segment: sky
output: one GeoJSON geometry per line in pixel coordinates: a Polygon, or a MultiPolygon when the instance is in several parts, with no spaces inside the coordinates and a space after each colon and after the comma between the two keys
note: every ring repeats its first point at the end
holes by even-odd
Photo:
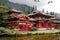
{"type": "Polygon", "coordinates": [[[42,6],[46,4],[47,4],[48,0],[40,0],[40,2],[36,2],[33,0],[8,0],[15,3],[24,4],[31,6],[35,5],[33,6],[37,5],[38,6],[42,6]]]}
{"type": "Polygon", "coordinates": [[[33,0],[8,0],[15,3],[24,4],[25,4],[32,7],[35,6],[37,6],[37,10],[41,11],[43,8],[45,11],[49,11],[49,12],[53,11],[59,13],[60,13],[60,7],[59,3],[60,5],[60,0],[40,0],[40,2],[36,2],[33,0]],[[53,1],[53,3],[50,3],[48,4],[49,1],[53,1]]]}
{"type": "Polygon", "coordinates": [[[59,3],[60,5],[60,0],[53,0],[53,3],[48,4],[42,7],[43,8],[38,7],[38,10],[42,9],[46,9],[44,10],[47,11],[51,12],[52,11],[53,12],[60,13],[60,7],[59,3]]]}

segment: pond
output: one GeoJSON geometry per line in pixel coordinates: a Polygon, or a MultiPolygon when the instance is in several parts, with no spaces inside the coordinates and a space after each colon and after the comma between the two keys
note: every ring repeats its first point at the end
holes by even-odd
{"type": "Polygon", "coordinates": [[[16,37],[18,36],[12,37],[4,37],[6,36],[0,37],[0,40],[59,40],[59,38],[60,34],[46,34],[44,35],[28,35],[22,36],[16,37]]]}

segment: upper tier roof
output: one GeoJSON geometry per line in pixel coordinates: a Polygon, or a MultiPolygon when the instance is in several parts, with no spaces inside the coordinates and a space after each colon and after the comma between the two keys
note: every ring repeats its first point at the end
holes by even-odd
{"type": "Polygon", "coordinates": [[[38,17],[39,16],[49,18],[53,18],[53,16],[48,15],[39,11],[33,11],[32,13],[27,16],[32,17],[38,17]]]}
{"type": "Polygon", "coordinates": [[[10,13],[20,13],[20,14],[25,12],[13,9],[9,9],[11,10],[7,11],[8,15],[10,13]]]}

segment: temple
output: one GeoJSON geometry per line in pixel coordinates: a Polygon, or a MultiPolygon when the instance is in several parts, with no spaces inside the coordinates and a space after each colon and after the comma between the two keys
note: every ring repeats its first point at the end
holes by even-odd
{"type": "Polygon", "coordinates": [[[17,27],[19,31],[28,31],[32,29],[30,28],[35,28],[33,27],[40,29],[38,30],[45,29],[55,29],[55,24],[53,23],[51,23],[53,22],[48,19],[53,18],[53,16],[50,16],[43,13],[39,11],[34,10],[36,11],[34,11],[30,14],[25,14],[24,12],[15,10],[10,10],[6,13],[8,13],[7,21],[7,25],[13,27],[11,26],[17,27]]]}
{"type": "Polygon", "coordinates": [[[53,18],[54,17],[41,13],[43,12],[37,11],[33,11],[32,14],[29,14],[29,17],[33,19],[36,19],[32,21],[35,21],[36,20],[35,25],[36,24],[35,26],[40,29],[54,29],[55,27],[56,26],[52,24],[55,24],[51,22],[50,23],[49,18],[53,18]]]}

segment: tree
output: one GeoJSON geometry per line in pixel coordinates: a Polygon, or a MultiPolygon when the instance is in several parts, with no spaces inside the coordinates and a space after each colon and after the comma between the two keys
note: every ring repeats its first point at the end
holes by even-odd
{"type": "Polygon", "coordinates": [[[35,9],[33,5],[32,11],[36,10],[35,9]]]}
{"type": "Polygon", "coordinates": [[[10,7],[6,6],[0,5],[0,13],[3,13],[10,9],[10,7]]]}
{"type": "Polygon", "coordinates": [[[54,15],[54,12],[50,12],[50,15],[54,15]]]}
{"type": "Polygon", "coordinates": [[[28,6],[28,14],[32,13],[31,12],[30,8],[28,6]]]}
{"type": "Polygon", "coordinates": [[[6,22],[3,16],[3,13],[0,13],[0,27],[5,27],[6,26],[5,22],[6,22]]]}
{"type": "Polygon", "coordinates": [[[40,0],[33,0],[36,2],[40,2],[40,0]]]}
{"type": "Polygon", "coordinates": [[[6,11],[7,11],[11,8],[7,6],[1,4],[0,7],[0,26],[5,26],[5,24],[3,24],[7,21],[3,18],[5,18],[5,15],[7,15],[6,11]]]}
{"type": "Polygon", "coordinates": [[[1,12],[3,17],[4,16],[6,15],[6,11],[7,11],[12,8],[8,6],[3,5],[5,4],[0,4],[0,14],[1,12]]]}
{"type": "Polygon", "coordinates": [[[45,10],[43,8],[42,10],[43,14],[45,10]]]}
{"type": "Polygon", "coordinates": [[[48,10],[46,13],[47,14],[49,14],[48,10]]]}

